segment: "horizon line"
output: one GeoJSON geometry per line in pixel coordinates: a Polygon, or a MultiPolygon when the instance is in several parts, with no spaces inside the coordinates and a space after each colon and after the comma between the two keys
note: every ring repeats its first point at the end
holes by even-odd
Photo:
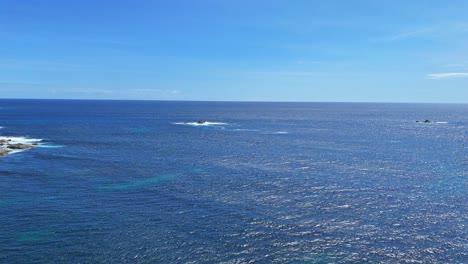
{"type": "Polygon", "coordinates": [[[228,103],[351,103],[374,104],[462,104],[460,105],[468,104],[468,102],[408,102],[384,101],[285,101],[267,100],[263,101],[255,100],[194,100],[187,99],[183,100],[155,99],[109,99],[87,98],[0,98],[0,100],[36,100],[75,101],[125,101],[160,102],[210,102],[217,103],[215,102],[228,103]]]}

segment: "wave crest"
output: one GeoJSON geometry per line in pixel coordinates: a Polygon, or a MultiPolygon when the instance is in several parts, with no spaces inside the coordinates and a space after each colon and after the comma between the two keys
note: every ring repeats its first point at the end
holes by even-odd
{"type": "Polygon", "coordinates": [[[172,124],[179,125],[196,126],[212,126],[223,125],[227,125],[227,123],[219,122],[209,122],[207,121],[202,123],[196,122],[177,122],[172,124]]]}

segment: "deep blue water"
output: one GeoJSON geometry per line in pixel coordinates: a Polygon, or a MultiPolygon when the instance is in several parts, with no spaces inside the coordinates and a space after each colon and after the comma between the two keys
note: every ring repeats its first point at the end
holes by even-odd
{"type": "Polygon", "coordinates": [[[468,263],[467,135],[468,131],[468,105],[414,104],[280,103],[171,102],[131,101],[4,100],[0,100],[0,135],[42,138],[44,146],[0,158],[0,263],[11,263],[315,263],[468,263]],[[225,124],[198,126],[180,123],[206,120],[225,124]],[[429,119],[442,123],[421,124],[414,121],[429,119]]]}

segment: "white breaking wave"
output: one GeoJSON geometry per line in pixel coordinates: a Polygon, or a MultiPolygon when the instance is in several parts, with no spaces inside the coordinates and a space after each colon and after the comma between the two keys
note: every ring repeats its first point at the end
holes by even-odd
{"type": "Polygon", "coordinates": [[[435,124],[448,124],[448,122],[446,121],[432,121],[428,122],[422,121],[417,121],[417,123],[422,124],[428,124],[426,125],[435,124]]]}
{"type": "Polygon", "coordinates": [[[289,132],[283,131],[277,131],[275,132],[270,132],[262,133],[260,134],[267,135],[282,135],[289,134],[289,132]]]}
{"type": "Polygon", "coordinates": [[[234,129],[231,131],[240,131],[253,132],[257,132],[261,130],[256,129],[234,129]]]}
{"type": "Polygon", "coordinates": [[[61,148],[65,146],[60,145],[53,145],[41,144],[39,145],[38,146],[38,147],[45,148],[61,148]]]}
{"type": "Polygon", "coordinates": [[[10,143],[13,144],[19,143],[26,144],[31,144],[40,142],[44,139],[38,139],[22,137],[10,137],[0,136],[0,140],[10,140],[10,143]]]}
{"type": "Polygon", "coordinates": [[[227,125],[227,123],[217,122],[207,122],[209,121],[201,123],[195,122],[177,122],[172,124],[180,125],[197,126],[210,126],[223,125],[227,125]]]}
{"type": "MultiPolygon", "coordinates": [[[[38,139],[22,137],[10,137],[0,136],[0,140],[8,140],[8,144],[38,144],[44,139],[38,139]]],[[[10,153],[11,154],[23,151],[27,149],[12,149],[10,153]]],[[[38,147],[40,146],[39,144],[38,147]]]]}

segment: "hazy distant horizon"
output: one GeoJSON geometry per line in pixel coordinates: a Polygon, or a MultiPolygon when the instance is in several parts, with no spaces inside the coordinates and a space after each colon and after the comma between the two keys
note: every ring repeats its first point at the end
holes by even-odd
{"type": "Polygon", "coordinates": [[[351,104],[459,104],[463,105],[468,103],[464,102],[403,102],[379,101],[381,102],[375,101],[271,101],[249,100],[240,101],[230,100],[192,100],[188,99],[182,100],[160,99],[102,99],[86,98],[82,99],[78,98],[0,98],[0,102],[2,100],[51,100],[78,101],[137,101],[148,102],[152,101],[171,102],[202,102],[235,103],[312,103],[351,104]]]}

